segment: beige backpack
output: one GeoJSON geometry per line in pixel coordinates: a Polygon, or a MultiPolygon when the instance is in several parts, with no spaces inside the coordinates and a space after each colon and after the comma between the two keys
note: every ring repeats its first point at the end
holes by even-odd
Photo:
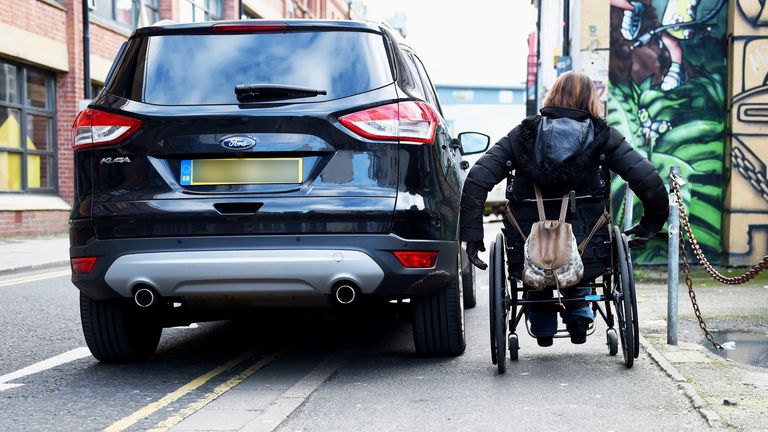
{"type": "Polygon", "coordinates": [[[560,289],[576,286],[582,279],[584,272],[584,268],[581,256],[586,246],[597,231],[607,222],[609,217],[606,212],[602,215],[588,236],[578,246],[570,224],[565,221],[569,199],[569,194],[564,195],[562,201],[560,215],[558,220],[547,220],[545,215],[542,195],[539,186],[534,184],[539,217],[539,221],[533,224],[529,236],[525,235],[508,207],[506,213],[509,220],[525,240],[522,276],[524,284],[538,290],[543,290],[547,288],[556,288],[560,299],[560,289]]]}

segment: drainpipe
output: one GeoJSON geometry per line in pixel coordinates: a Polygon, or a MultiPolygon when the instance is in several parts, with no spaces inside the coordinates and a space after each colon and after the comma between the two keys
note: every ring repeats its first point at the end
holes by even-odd
{"type": "Polygon", "coordinates": [[[83,45],[84,89],[84,99],[91,99],[90,67],[90,52],[89,29],[89,0],[82,0],[83,38],[83,45]]]}
{"type": "Polygon", "coordinates": [[[244,9],[243,0],[239,0],[239,14],[238,19],[243,19],[244,11],[244,9]]]}
{"type": "Polygon", "coordinates": [[[537,19],[536,62],[535,89],[535,109],[533,113],[534,114],[538,113],[539,108],[540,90],[539,86],[540,84],[541,58],[541,32],[542,10],[542,0],[538,0],[537,3],[537,19]]]}
{"type": "Polygon", "coordinates": [[[570,56],[570,0],[564,0],[563,15],[563,21],[564,19],[563,28],[563,48],[562,50],[563,56],[570,56]]]}
{"type": "Polygon", "coordinates": [[[352,2],[353,1],[349,0],[347,2],[348,9],[347,12],[348,20],[352,20],[352,15],[351,17],[352,9],[352,2]]]}

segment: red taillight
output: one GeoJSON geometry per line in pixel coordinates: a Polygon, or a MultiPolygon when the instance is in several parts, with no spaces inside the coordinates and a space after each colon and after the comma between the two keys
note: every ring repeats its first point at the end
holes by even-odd
{"type": "Polygon", "coordinates": [[[217,32],[263,32],[286,31],[290,28],[287,24],[253,24],[231,23],[222,23],[220,24],[214,24],[211,28],[212,31],[217,32]]]}
{"type": "Polygon", "coordinates": [[[433,108],[425,102],[407,101],[380,106],[349,114],[339,118],[340,123],[355,133],[366,138],[376,140],[399,140],[405,142],[409,142],[431,144],[434,140],[438,122],[438,118],[433,108]]]}
{"type": "Polygon", "coordinates": [[[91,272],[96,263],[97,257],[83,257],[81,258],[72,258],[71,261],[72,272],[75,274],[87,274],[91,272]]]}
{"type": "Polygon", "coordinates": [[[73,147],[75,150],[97,146],[114,144],[127,138],[137,131],[141,125],[141,121],[136,119],[120,115],[97,110],[90,108],[80,112],[76,118],[72,128],[73,147]]]}
{"type": "Polygon", "coordinates": [[[407,268],[431,268],[435,266],[438,254],[436,251],[393,251],[393,253],[400,263],[407,268]]]}

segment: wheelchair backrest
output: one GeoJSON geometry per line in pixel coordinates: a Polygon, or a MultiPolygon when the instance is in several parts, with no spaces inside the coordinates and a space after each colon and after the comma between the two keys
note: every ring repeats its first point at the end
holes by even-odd
{"type": "MultiPolygon", "coordinates": [[[[610,172],[604,164],[605,157],[601,155],[597,161],[585,171],[581,182],[573,189],[575,197],[575,206],[570,206],[565,219],[572,225],[574,235],[578,243],[586,237],[605,210],[610,213],[610,172]]],[[[506,195],[511,209],[524,233],[528,234],[533,223],[539,220],[533,185],[534,179],[521,173],[508,172],[506,195]]],[[[593,237],[582,256],[585,266],[585,277],[593,277],[604,271],[606,266],[610,267],[610,223],[602,229],[593,237]]],[[[510,261],[510,270],[514,275],[518,272],[522,263],[522,248],[523,240],[505,219],[505,233],[510,261]]],[[[562,201],[562,193],[542,190],[546,215],[548,219],[557,219],[562,201]]]]}

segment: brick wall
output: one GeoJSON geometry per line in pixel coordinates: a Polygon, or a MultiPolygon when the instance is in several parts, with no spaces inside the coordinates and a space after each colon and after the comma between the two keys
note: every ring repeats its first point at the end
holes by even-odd
{"type": "Polygon", "coordinates": [[[90,32],[91,54],[100,56],[111,60],[115,58],[123,42],[127,40],[127,37],[108,28],[93,23],[89,26],[90,32]]]}
{"type": "Polygon", "coordinates": [[[0,211],[0,233],[3,233],[3,238],[10,237],[25,237],[52,234],[61,234],[67,232],[67,228],[68,212],[64,211],[0,211]]]}
{"type": "Polygon", "coordinates": [[[39,0],[0,0],[0,22],[6,23],[33,33],[53,39],[62,42],[66,42],[65,20],[67,15],[66,11],[39,0]]]}

